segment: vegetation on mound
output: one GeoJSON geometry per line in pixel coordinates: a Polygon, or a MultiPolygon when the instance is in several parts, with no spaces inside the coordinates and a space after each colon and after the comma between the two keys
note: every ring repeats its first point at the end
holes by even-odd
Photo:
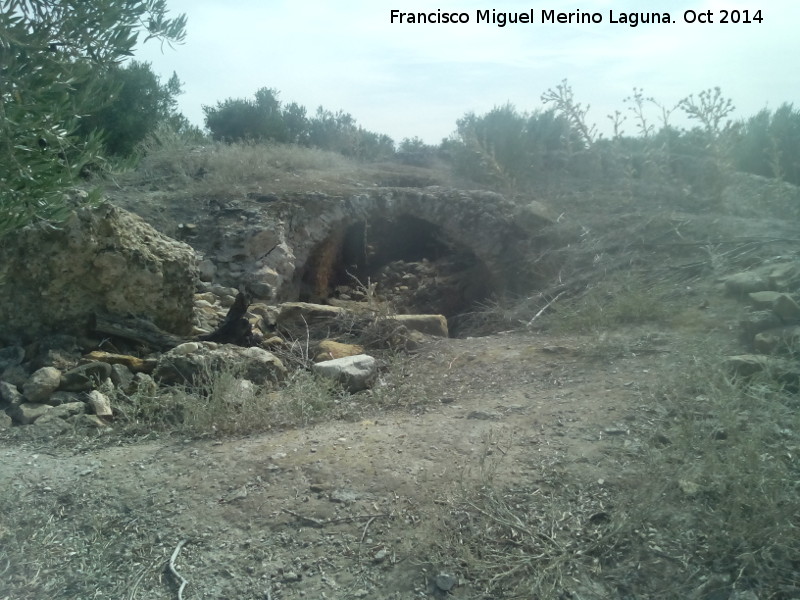
{"type": "Polygon", "coordinates": [[[388,173],[377,185],[397,185],[390,172],[402,166],[450,173],[402,175],[403,184],[430,185],[455,177],[505,192],[527,194],[533,185],[539,190],[563,189],[565,180],[591,185],[601,181],[617,187],[628,201],[637,197],[637,184],[688,187],[706,204],[719,200],[731,172],[744,171],[800,184],[797,156],[800,152],[800,112],[788,103],[738,122],[730,119],[734,104],[717,88],[704,90],[669,107],[634,87],[632,95],[624,99],[627,109],[608,116],[614,127],[610,140],[598,135],[596,125],[586,122],[587,107],[577,101],[567,80],[541,94],[542,107],[528,114],[507,103],[479,116],[470,112],[457,121],[455,133],[435,147],[410,136],[396,145],[388,136],[362,129],[351,114],[319,108],[313,116],[295,102],[281,103],[278,90],[265,87],[255,92],[255,100],[230,98],[204,108],[210,138],[175,111],[175,96],[181,92],[177,74],[164,84],[141,62],[119,66],[120,59],[132,55],[140,31],[166,42],[182,42],[186,17],[167,18],[166,1],[130,2],[107,0],[63,3],[47,14],[48,2],[6,0],[7,9],[0,13],[0,43],[5,49],[0,99],[2,103],[0,161],[5,170],[0,177],[0,234],[39,219],[59,221],[71,206],[64,194],[91,173],[108,175],[143,158],[142,170],[176,174],[175,186],[211,173],[236,173],[235,181],[258,177],[264,167],[292,172],[297,156],[320,158],[314,151],[328,151],[362,162],[385,161],[381,168],[388,173]],[[676,110],[698,126],[683,130],[670,122],[676,110]],[[91,16],[104,25],[89,32],[82,29],[91,16]],[[238,144],[231,153],[221,151],[221,144],[238,144]],[[624,131],[632,122],[634,134],[624,131]]]}

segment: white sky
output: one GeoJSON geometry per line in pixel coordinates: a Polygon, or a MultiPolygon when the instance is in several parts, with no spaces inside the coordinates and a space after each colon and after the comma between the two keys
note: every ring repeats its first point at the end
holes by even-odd
{"type": "MultiPolygon", "coordinates": [[[[541,108],[540,95],[567,78],[579,103],[592,105],[588,120],[606,132],[613,110],[628,111],[623,101],[637,87],[670,107],[684,97],[718,85],[737,108],[736,117],[745,117],[790,101],[800,108],[800,3],[796,0],[714,0],[639,2],[634,0],[600,1],[441,0],[437,2],[369,0],[167,0],[171,14],[187,14],[187,42],[172,49],[152,41],[138,48],[135,59],[149,62],[165,83],[174,70],[185,86],[178,107],[195,124],[203,126],[202,107],[227,98],[252,98],[259,87],[276,88],[282,102],[299,102],[313,115],[317,107],[348,112],[366,129],[390,135],[396,140],[417,136],[434,145],[455,131],[457,120],[470,110],[482,114],[509,101],[523,112],[541,108]],[[407,12],[453,11],[469,13],[470,24],[390,24],[391,8],[407,12]],[[744,24],[685,24],[684,10],[712,11],[717,22],[723,9],[758,10],[764,22],[744,24]],[[534,10],[535,23],[500,26],[475,23],[477,9],[513,12],[534,10]],[[666,11],[679,23],[629,25],[608,23],[610,9],[619,20],[619,12],[666,11]],[[541,10],[601,12],[603,24],[543,24],[541,10]]],[[[624,128],[626,133],[636,133],[630,117],[624,128]]]]}

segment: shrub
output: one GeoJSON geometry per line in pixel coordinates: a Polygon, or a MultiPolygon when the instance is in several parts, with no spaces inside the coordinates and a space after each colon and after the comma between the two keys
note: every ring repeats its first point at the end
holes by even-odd
{"type": "Polygon", "coordinates": [[[181,93],[180,82],[174,73],[167,83],[162,85],[159,77],[150,69],[150,64],[134,61],[123,67],[112,65],[104,75],[100,83],[107,92],[111,99],[106,105],[80,119],[76,134],[87,139],[93,131],[102,131],[103,145],[106,153],[122,157],[130,156],[141,142],[161,124],[174,120],[181,121],[181,116],[175,114],[176,102],[175,97],[181,93]]]}
{"type": "MultiPolygon", "coordinates": [[[[287,139],[288,133],[277,91],[270,88],[260,88],[255,95],[255,100],[230,98],[217,103],[216,107],[203,106],[206,126],[214,139],[231,142],[248,140],[259,141],[269,140],[283,142],[287,139]]],[[[301,113],[291,111],[291,119],[294,125],[301,113]]]]}
{"type": "Polygon", "coordinates": [[[795,109],[792,104],[785,103],[773,112],[764,109],[743,123],[737,140],[732,152],[734,163],[737,169],[762,176],[779,178],[796,185],[800,185],[800,134],[800,110],[795,109]]]}

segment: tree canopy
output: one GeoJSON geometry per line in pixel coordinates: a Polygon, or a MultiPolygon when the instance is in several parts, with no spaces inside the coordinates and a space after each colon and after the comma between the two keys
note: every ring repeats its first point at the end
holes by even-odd
{"type": "Polygon", "coordinates": [[[166,0],[0,0],[0,234],[37,219],[58,219],[65,214],[64,192],[71,187],[85,166],[102,160],[100,135],[90,132],[78,135],[82,118],[99,111],[108,102],[107,73],[131,55],[142,33],[147,41],[154,38],[168,44],[181,43],[185,36],[186,16],[167,18],[166,0]]]}

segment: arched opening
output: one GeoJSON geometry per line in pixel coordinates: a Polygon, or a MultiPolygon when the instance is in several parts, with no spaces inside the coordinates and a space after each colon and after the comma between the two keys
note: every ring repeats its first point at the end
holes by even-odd
{"type": "Polygon", "coordinates": [[[428,221],[409,215],[401,215],[393,218],[380,217],[346,224],[331,232],[312,252],[302,272],[301,301],[325,302],[333,298],[348,301],[362,301],[368,293],[388,303],[399,313],[438,313],[452,319],[488,297],[492,291],[491,272],[470,248],[449,238],[440,227],[428,221]]]}

